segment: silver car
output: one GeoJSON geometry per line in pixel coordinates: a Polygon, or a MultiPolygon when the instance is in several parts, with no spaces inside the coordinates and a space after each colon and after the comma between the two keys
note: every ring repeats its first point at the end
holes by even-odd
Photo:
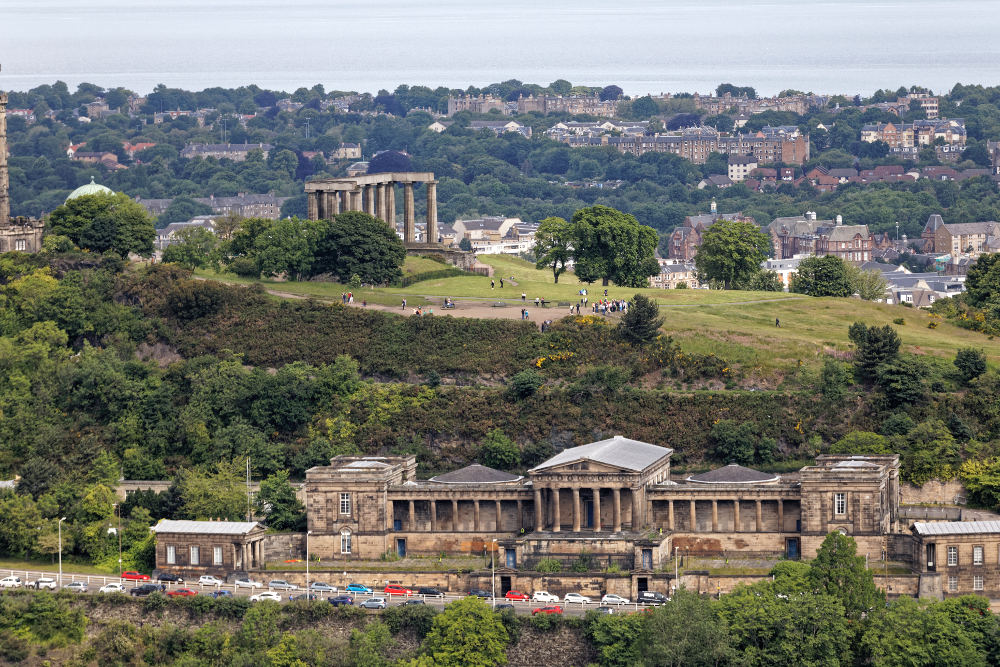
{"type": "Polygon", "coordinates": [[[338,589],[335,587],[323,582],[312,582],[309,587],[309,590],[315,592],[338,592],[338,589]]]}
{"type": "Polygon", "coordinates": [[[263,588],[263,584],[260,582],[247,577],[235,579],[234,586],[237,588],[245,588],[256,589],[263,588]]]}
{"type": "Polygon", "coordinates": [[[271,580],[268,584],[268,589],[281,590],[298,590],[298,586],[290,583],[285,580],[271,580]]]}
{"type": "Polygon", "coordinates": [[[361,603],[359,606],[363,608],[370,609],[386,609],[386,602],[385,598],[379,597],[373,597],[361,603]]]}
{"type": "Polygon", "coordinates": [[[82,593],[86,593],[88,589],[87,583],[80,581],[73,581],[63,586],[63,589],[73,592],[82,593]]]}

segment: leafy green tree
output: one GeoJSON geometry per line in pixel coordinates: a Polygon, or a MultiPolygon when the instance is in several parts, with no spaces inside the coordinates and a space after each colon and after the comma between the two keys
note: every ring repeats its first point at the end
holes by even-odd
{"type": "Polygon", "coordinates": [[[157,216],[157,226],[164,227],[171,223],[188,221],[197,216],[210,215],[213,213],[213,209],[207,205],[196,201],[190,197],[186,196],[180,196],[173,199],[170,204],[161,215],[157,216]]]}
{"type": "Polygon", "coordinates": [[[350,639],[350,654],[353,661],[351,664],[360,667],[387,667],[391,663],[384,657],[394,642],[388,626],[379,620],[366,625],[363,630],[359,629],[352,629],[350,639]]]}
{"type": "Polygon", "coordinates": [[[888,438],[876,433],[860,431],[852,431],[831,445],[830,453],[841,454],[867,455],[888,454],[891,450],[891,444],[888,438]]]}
{"type": "Polygon", "coordinates": [[[819,593],[831,596],[839,601],[843,607],[845,616],[855,622],[875,608],[884,605],[885,595],[875,585],[871,571],[865,567],[865,557],[856,555],[857,547],[855,539],[837,532],[832,532],[824,540],[814,560],[810,562],[809,580],[812,588],[819,593]]]}
{"type": "Polygon", "coordinates": [[[509,637],[501,619],[483,602],[477,598],[467,597],[447,604],[442,613],[436,616],[431,630],[426,637],[421,648],[422,657],[430,662],[415,662],[422,667],[426,664],[438,667],[490,667],[507,664],[506,647],[509,637]]]}
{"type": "Polygon", "coordinates": [[[954,622],[947,611],[941,611],[938,605],[928,605],[907,597],[900,597],[889,604],[887,609],[880,608],[865,621],[860,639],[859,653],[863,663],[879,667],[909,667],[915,665],[948,665],[967,667],[985,666],[987,662],[967,631],[954,622]]]}
{"type": "Polygon", "coordinates": [[[599,94],[600,101],[612,101],[619,100],[623,95],[623,90],[618,86],[613,84],[604,87],[599,94]]]}
{"type": "Polygon", "coordinates": [[[898,354],[901,342],[899,336],[891,326],[887,325],[880,327],[874,325],[870,327],[861,322],[855,322],[849,329],[849,338],[856,345],[855,358],[855,373],[859,380],[871,382],[876,378],[878,366],[896,358],[898,354]]]}
{"type": "Polygon", "coordinates": [[[921,360],[911,357],[903,359],[898,357],[876,366],[876,384],[885,394],[890,404],[895,407],[920,403],[925,399],[925,389],[923,381],[928,372],[926,365],[921,360]]]}
{"type": "Polygon", "coordinates": [[[520,451],[517,445],[498,428],[494,428],[488,432],[478,451],[478,459],[483,465],[502,470],[515,470],[520,463],[520,451]]]}
{"type": "Polygon", "coordinates": [[[772,578],[774,593],[781,595],[797,595],[811,592],[809,576],[810,568],[808,564],[797,561],[787,561],[780,561],[774,565],[769,573],[772,578]]]}
{"type": "Polygon", "coordinates": [[[125,259],[131,253],[146,256],[152,254],[155,232],[151,219],[143,207],[123,193],[110,194],[103,193],[77,197],[57,207],[48,218],[49,233],[66,236],[80,248],[101,252],[113,252],[125,259]]]}
{"type": "Polygon", "coordinates": [[[0,523],[0,553],[4,553],[22,557],[29,555],[36,547],[36,541],[39,537],[36,527],[42,525],[42,518],[41,513],[33,500],[29,497],[8,492],[0,493],[0,511],[5,520],[0,523]]]}
{"type": "Polygon", "coordinates": [[[410,157],[405,153],[398,151],[388,150],[376,154],[369,161],[368,173],[371,174],[387,172],[403,172],[412,171],[412,166],[410,157]]]}
{"type": "Polygon", "coordinates": [[[916,485],[921,485],[932,478],[939,477],[949,478],[953,474],[956,467],[961,464],[961,448],[943,420],[928,420],[918,424],[903,437],[894,438],[896,452],[902,450],[901,457],[902,476],[916,485]]]}
{"type": "Polygon", "coordinates": [[[269,528],[280,531],[305,531],[306,521],[305,509],[296,496],[295,490],[289,482],[289,476],[287,470],[280,470],[263,480],[260,485],[260,490],[256,497],[257,513],[265,517],[265,522],[269,528]]]}
{"type": "Polygon", "coordinates": [[[773,439],[759,436],[751,423],[732,420],[720,420],[713,424],[709,434],[709,440],[713,446],[713,457],[720,461],[747,466],[772,461],[776,444],[773,439]]]}
{"type": "Polygon", "coordinates": [[[463,237],[459,242],[459,249],[466,252],[471,252],[472,248],[471,241],[467,237],[463,237]]]}
{"type": "Polygon", "coordinates": [[[179,241],[171,244],[163,252],[162,261],[167,262],[173,262],[189,269],[203,268],[210,263],[212,254],[218,243],[217,237],[210,230],[200,227],[179,230],[176,235],[179,241]]]}
{"type": "Polygon", "coordinates": [[[699,273],[704,281],[712,280],[721,282],[726,289],[737,289],[759,271],[761,264],[767,257],[771,247],[770,239],[755,224],[739,221],[721,220],[709,227],[703,235],[703,241],[694,259],[699,273]]]}
{"type": "Polygon", "coordinates": [[[1000,664],[1000,618],[990,610],[990,602],[986,598],[972,595],[965,595],[959,597],[949,598],[931,606],[934,612],[945,614],[968,635],[981,654],[986,658],[987,664],[1000,664]]]}
{"type": "Polygon", "coordinates": [[[963,462],[959,470],[959,477],[969,495],[969,499],[977,506],[995,510],[1000,507],[1000,458],[991,458],[984,460],[970,460],[963,462]]]}
{"type": "Polygon", "coordinates": [[[965,384],[969,384],[973,380],[979,377],[985,373],[987,369],[986,355],[982,350],[973,348],[961,348],[957,353],[953,363],[958,370],[960,377],[965,384]]]}
{"type": "Polygon", "coordinates": [[[774,271],[760,269],[749,277],[745,283],[741,285],[741,288],[750,291],[779,292],[783,291],[784,287],[780,276],[774,271]]]}
{"type": "Polygon", "coordinates": [[[648,285],[648,277],[659,273],[659,266],[655,258],[658,237],[653,229],[639,224],[633,216],[605,206],[597,205],[577,210],[572,218],[575,271],[578,278],[586,283],[600,279],[605,286],[611,281],[621,287],[644,287],[648,285]]]}
{"type": "Polygon", "coordinates": [[[850,377],[844,364],[833,359],[827,358],[824,361],[820,376],[820,391],[825,399],[832,401],[838,401],[845,395],[846,388],[850,381],[850,377]]]}
{"type": "Polygon", "coordinates": [[[838,257],[831,255],[820,257],[810,257],[802,260],[799,264],[790,284],[790,291],[817,297],[826,296],[843,297],[850,296],[853,292],[849,274],[849,265],[838,257]]]}
{"type": "Polygon", "coordinates": [[[639,639],[642,633],[645,619],[639,614],[618,614],[612,615],[589,612],[587,616],[586,635],[597,649],[601,665],[609,667],[631,667],[639,663],[640,648],[639,639]]]}
{"type": "Polygon", "coordinates": [[[233,520],[238,520],[247,515],[247,498],[245,484],[245,463],[238,461],[230,462],[220,461],[215,466],[215,473],[207,474],[191,469],[182,470],[179,474],[178,484],[183,514],[192,519],[202,519],[223,518],[233,520]]]}
{"type": "Polygon", "coordinates": [[[535,394],[537,390],[541,387],[544,381],[540,374],[532,369],[527,369],[514,375],[508,383],[506,394],[515,400],[522,400],[535,394]]]}
{"type": "Polygon", "coordinates": [[[660,328],[664,322],[664,317],[660,316],[658,307],[654,300],[642,294],[636,294],[631,301],[617,328],[617,335],[630,344],[638,346],[647,344],[657,337],[660,328]]]}
{"type": "Polygon", "coordinates": [[[709,600],[682,588],[675,591],[669,603],[655,607],[648,616],[639,638],[638,645],[641,657],[641,664],[651,667],[714,667],[729,664],[733,656],[725,623],[719,618],[709,600]]]}
{"type": "Polygon", "coordinates": [[[356,274],[364,283],[382,285],[402,278],[402,266],[406,253],[402,242],[391,227],[380,220],[363,212],[349,211],[338,215],[331,221],[325,234],[318,242],[315,261],[310,272],[313,276],[329,272],[342,283],[346,283],[356,274]]]}
{"type": "Polygon", "coordinates": [[[573,258],[573,228],[565,219],[557,217],[549,217],[542,220],[536,232],[534,252],[536,257],[536,268],[540,269],[551,268],[553,272],[554,282],[558,283],[559,276],[566,270],[567,264],[573,258]]]}
{"type": "Polygon", "coordinates": [[[972,306],[983,307],[990,303],[1000,300],[1000,253],[982,254],[969,268],[965,284],[966,291],[964,295],[965,300],[972,306]]]}
{"type": "Polygon", "coordinates": [[[847,267],[848,278],[852,295],[856,294],[862,299],[868,301],[877,301],[884,298],[888,283],[879,271],[863,271],[858,267],[852,264],[848,264],[847,267]]]}
{"type": "Polygon", "coordinates": [[[260,272],[266,276],[275,276],[284,275],[294,280],[309,274],[316,259],[317,248],[321,239],[326,236],[329,223],[325,221],[305,221],[294,218],[277,220],[255,237],[253,250],[260,272]]]}

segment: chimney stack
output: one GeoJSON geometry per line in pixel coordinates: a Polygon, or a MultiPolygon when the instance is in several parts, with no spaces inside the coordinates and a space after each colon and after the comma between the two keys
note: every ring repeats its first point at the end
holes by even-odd
{"type": "Polygon", "coordinates": [[[842,215],[838,214],[836,217],[836,225],[838,225],[838,226],[843,224],[843,220],[842,215]]]}

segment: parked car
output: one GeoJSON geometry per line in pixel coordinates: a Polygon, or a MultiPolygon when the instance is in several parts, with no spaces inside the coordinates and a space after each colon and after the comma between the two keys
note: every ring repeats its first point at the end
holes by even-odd
{"type": "Polygon", "coordinates": [[[429,587],[419,587],[416,592],[419,595],[426,597],[436,597],[440,598],[444,596],[443,592],[438,589],[429,587]]]}
{"type": "Polygon", "coordinates": [[[569,603],[589,604],[592,600],[588,597],[578,593],[566,593],[563,599],[564,602],[569,603]]]}
{"type": "Polygon", "coordinates": [[[168,596],[175,597],[188,597],[195,596],[199,593],[191,589],[187,588],[180,588],[171,590],[166,593],[168,596]]]}
{"type": "Polygon", "coordinates": [[[500,603],[502,604],[497,604],[494,608],[495,612],[496,611],[515,610],[515,605],[508,603],[500,603]]]}
{"type": "Polygon", "coordinates": [[[363,608],[370,609],[384,609],[386,606],[386,602],[385,598],[379,597],[373,597],[361,603],[359,606],[363,608]]]}
{"type": "Polygon", "coordinates": [[[373,591],[372,589],[361,584],[355,583],[350,583],[345,589],[345,591],[351,592],[371,594],[373,591]]]}
{"type": "Polygon", "coordinates": [[[512,591],[508,591],[504,597],[509,600],[523,601],[527,601],[531,598],[529,595],[523,592],[515,590],[510,590],[512,591]]]}
{"type": "Polygon", "coordinates": [[[298,590],[298,586],[290,583],[285,580],[271,580],[268,584],[268,589],[279,590],[298,590]]]}
{"type": "Polygon", "coordinates": [[[162,582],[184,584],[184,579],[178,575],[170,573],[162,573],[157,576],[157,581],[162,582]]]}
{"type": "Polygon", "coordinates": [[[403,602],[401,606],[425,605],[425,601],[423,599],[415,598],[413,599],[409,599],[403,602]]]}
{"type": "Polygon", "coordinates": [[[384,594],[388,595],[409,596],[413,595],[413,591],[400,585],[394,585],[390,584],[385,586],[383,592],[384,594]]]}
{"type": "Polygon", "coordinates": [[[212,591],[210,594],[212,598],[217,599],[223,597],[233,597],[233,592],[223,589],[218,589],[220,590],[212,591]]]}
{"type": "Polygon", "coordinates": [[[644,604],[651,604],[653,605],[664,604],[671,599],[662,593],[654,591],[643,591],[638,594],[637,599],[637,603],[644,604]]]}
{"type": "Polygon", "coordinates": [[[354,599],[349,595],[337,595],[339,596],[329,597],[328,596],[327,601],[334,606],[339,606],[354,605],[354,599]]]}
{"type": "Polygon", "coordinates": [[[263,583],[252,579],[248,577],[243,577],[235,580],[234,585],[237,588],[241,588],[258,589],[263,588],[263,583]]]}
{"type": "Polygon", "coordinates": [[[57,583],[55,579],[50,577],[39,577],[38,579],[32,582],[28,582],[25,586],[39,590],[44,589],[55,590],[57,587],[57,583]]]}
{"type": "Polygon", "coordinates": [[[133,596],[147,596],[153,593],[162,592],[165,588],[164,584],[148,583],[144,583],[130,589],[129,594],[133,596]]]}
{"type": "Polygon", "coordinates": [[[554,605],[552,606],[547,606],[536,608],[532,611],[532,616],[540,613],[545,614],[556,614],[560,615],[564,612],[561,606],[554,605]]]}
{"type": "Polygon", "coordinates": [[[629,604],[629,600],[620,596],[613,594],[606,594],[601,598],[601,603],[605,605],[613,604],[618,605],[622,605],[629,604]]]}
{"type": "Polygon", "coordinates": [[[253,595],[249,598],[251,602],[266,601],[270,601],[281,602],[281,595],[273,591],[263,591],[263,592],[253,595]]]}
{"type": "Polygon", "coordinates": [[[22,581],[19,577],[11,575],[0,580],[0,588],[19,588],[23,585],[22,581]]]}
{"type": "Polygon", "coordinates": [[[88,586],[86,582],[78,581],[73,581],[69,583],[64,585],[63,588],[71,592],[82,593],[86,593],[88,590],[88,586]]]}
{"type": "Polygon", "coordinates": [[[555,595],[545,591],[537,591],[532,594],[531,601],[536,602],[558,602],[560,601],[559,597],[555,595]]]}
{"type": "Polygon", "coordinates": [[[305,600],[314,601],[320,598],[317,594],[309,592],[310,593],[303,593],[296,595],[290,595],[288,599],[290,601],[305,600]]]}
{"type": "Polygon", "coordinates": [[[473,588],[469,590],[468,595],[487,599],[492,598],[492,593],[483,589],[473,588]]]}
{"type": "Polygon", "coordinates": [[[595,611],[600,614],[605,614],[610,615],[615,613],[614,607],[604,606],[599,606],[595,611]]]}
{"type": "Polygon", "coordinates": [[[140,573],[136,571],[126,571],[122,573],[120,579],[128,581],[150,581],[150,576],[145,574],[140,573]]]}
{"type": "Polygon", "coordinates": [[[310,591],[319,592],[338,592],[338,588],[323,582],[314,581],[310,584],[309,589],[310,591]]]}
{"type": "Polygon", "coordinates": [[[220,586],[226,583],[213,575],[202,575],[199,579],[199,585],[206,586],[220,586]]]}
{"type": "Polygon", "coordinates": [[[99,593],[125,593],[126,589],[124,585],[120,583],[110,583],[103,586],[99,589],[99,593]]]}

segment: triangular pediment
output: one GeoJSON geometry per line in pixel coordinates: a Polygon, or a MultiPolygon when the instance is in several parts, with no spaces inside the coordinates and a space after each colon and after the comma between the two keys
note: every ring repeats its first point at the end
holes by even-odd
{"type": "Polygon", "coordinates": [[[634,473],[635,471],[629,470],[623,467],[587,459],[578,459],[578,460],[547,468],[539,473],[541,475],[554,474],[558,475],[571,474],[602,473],[634,473]]]}

